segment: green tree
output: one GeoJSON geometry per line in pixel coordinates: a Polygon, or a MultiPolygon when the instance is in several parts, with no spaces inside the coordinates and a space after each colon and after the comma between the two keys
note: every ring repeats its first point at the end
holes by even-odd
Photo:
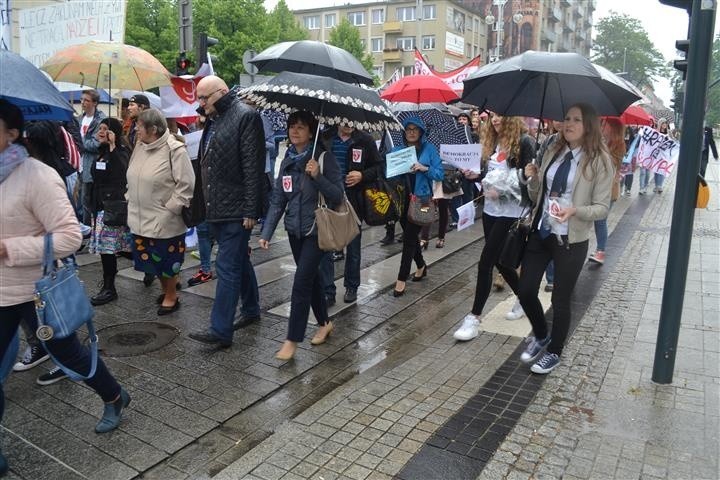
{"type": "Polygon", "coordinates": [[[592,60],[614,72],[627,72],[625,78],[637,85],[651,84],[654,78],[667,75],[667,68],[664,57],[654,46],[650,40],[647,33],[638,19],[611,11],[609,16],[600,19],[596,26],[597,35],[593,43],[594,56],[592,60]]]}
{"type": "MultiPolygon", "coordinates": [[[[347,51],[360,61],[363,66],[369,73],[373,73],[373,59],[371,54],[365,52],[365,48],[362,43],[358,29],[349,22],[347,18],[343,18],[339,24],[330,32],[328,43],[332,45],[343,49],[347,51]]],[[[379,82],[378,78],[373,74],[376,86],[379,82]]]]}
{"type": "Polygon", "coordinates": [[[708,125],[715,127],[720,123],[720,83],[712,85],[712,83],[720,79],[720,37],[716,37],[713,46],[711,65],[709,77],[709,85],[713,86],[708,90],[707,99],[707,109],[706,120],[708,125]]]}
{"type": "Polygon", "coordinates": [[[273,44],[288,41],[306,40],[309,36],[309,32],[301,25],[297,21],[284,0],[280,0],[273,10],[269,13],[269,20],[267,34],[267,39],[270,43],[262,47],[264,48],[273,44]]]}
{"type": "Polygon", "coordinates": [[[171,0],[128,0],[127,7],[125,38],[125,43],[142,48],[155,56],[171,73],[175,73],[175,64],[179,46],[179,34],[177,24],[178,13],[176,1],[171,0]]]}

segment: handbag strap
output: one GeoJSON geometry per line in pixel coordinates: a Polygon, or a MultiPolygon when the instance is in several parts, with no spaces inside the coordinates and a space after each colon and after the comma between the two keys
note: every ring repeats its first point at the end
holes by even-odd
{"type": "Polygon", "coordinates": [[[73,380],[78,381],[87,380],[93,377],[96,372],[98,360],[98,338],[92,320],[88,320],[86,324],[90,341],[90,347],[91,367],[89,373],[85,376],[65,366],[56,358],[48,347],[45,341],[41,340],[43,346],[55,364],[57,366],[73,380]]]}
{"type": "Polygon", "coordinates": [[[44,243],[43,266],[43,276],[47,276],[49,273],[57,270],[57,265],[54,258],[52,232],[47,232],[44,237],[44,243]]]}
{"type": "MultiPolygon", "coordinates": [[[[318,188],[318,207],[321,207],[326,208],[327,204],[324,196],[320,190],[318,188]]],[[[319,166],[319,170],[320,174],[323,174],[324,157],[326,152],[324,150],[320,155],[318,159],[319,166]]]]}

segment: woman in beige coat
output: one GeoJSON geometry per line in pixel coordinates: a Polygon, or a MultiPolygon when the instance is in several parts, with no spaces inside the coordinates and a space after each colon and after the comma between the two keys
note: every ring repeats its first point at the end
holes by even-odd
{"type": "MultiPolygon", "coordinates": [[[[79,225],[62,180],[55,170],[30,156],[22,143],[23,117],[19,108],[0,98],[0,358],[4,358],[22,319],[37,324],[34,300],[35,284],[41,277],[45,234],[52,233],[54,258],[63,258],[71,255],[79,248],[82,238],[79,225]]],[[[118,427],[123,409],[130,403],[130,397],[109,372],[102,359],[98,358],[95,374],[85,381],[105,402],[105,411],[95,430],[100,434],[118,427]]],[[[54,338],[45,342],[45,347],[62,365],[84,375],[90,372],[91,358],[88,350],[73,334],[64,338],[54,338]]],[[[0,476],[8,469],[4,457],[0,452],[0,476]]],[[[4,410],[4,394],[0,382],[0,419],[4,410]]]]}
{"type": "Polygon", "coordinates": [[[142,111],[137,120],[137,142],[130,161],[127,173],[128,225],[133,235],[133,253],[136,270],[157,276],[160,280],[163,292],[158,299],[158,315],[166,315],[176,311],[180,306],[176,289],[179,273],[184,260],[186,227],[181,216],[182,208],[189,206],[193,193],[195,177],[185,145],[169,132],[165,118],[155,109],[142,111]]]}
{"type": "Polygon", "coordinates": [[[534,164],[527,164],[524,171],[527,178],[529,195],[534,204],[532,228],[523,259],[518,296],[521,304],[532,325],[533,333],[520,359],[525,363],[532,363],[531,372],[545,375],[558,366],[571,321],[570,298],[587,255],[590,231],[594,221],[607,217],[609,208],[614,171],[607,149],[603,141],[599,118],[592,106],[578,103],[567,111],[560,135],[544,155],[541,170],[534,164]],[[538,297],[539,286],[549,261],[554,261],[555,269],[554,288],[552,293],[553,319],[552,334],[548,328],[544,311],[538,297]]]}

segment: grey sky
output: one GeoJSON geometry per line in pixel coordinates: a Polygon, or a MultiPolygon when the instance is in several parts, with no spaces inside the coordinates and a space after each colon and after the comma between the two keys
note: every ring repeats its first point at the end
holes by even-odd
{"type": "MultiPolygon", "coordinates": [[[[668,62],[677,57],[674,44],[677,39],[686,38],[688,25],[688,17],[684,10],[671,7],[660,4],[658,0],[597,0],[596,4],[597,8],[594,17],[594,21],[608,15],[611,10],[620,13],[625,13],[640,20],[654,45],[665,57],[668,62]]],[[[655,93],[668,105],[672,94],[668,79],[658,79],[655,83],[655,93]]],[[[344,5],[350,3],[369,3],[369,0],[315,0],[311,3],[313,8],[317,8],[336,5],[344,5]]],[[[309,5],[307,0],[285,0],[291,10],[305,8],[309,5]]],[[[278,0],[266,0],[265,5],[268,10],[272,9],[278,0]]],[[[716,24],[716,35],[720,30],[720,25],[716,24]]]]}

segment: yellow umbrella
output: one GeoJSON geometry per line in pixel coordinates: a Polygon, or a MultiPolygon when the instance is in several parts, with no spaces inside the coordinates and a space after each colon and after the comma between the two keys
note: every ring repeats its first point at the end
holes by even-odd
{"type": "Polygon", "coordinates": [[[171,74],[153,55],[140,48],[119,43],[102,41],[90,41],[86,43],[68,47],[57,52],[40,67],[51,76],[54,81],[60,81],[71,82],[96,88],[116,88],[142,91],[154,87],[162,85],[170,85],[171,74]]]}

